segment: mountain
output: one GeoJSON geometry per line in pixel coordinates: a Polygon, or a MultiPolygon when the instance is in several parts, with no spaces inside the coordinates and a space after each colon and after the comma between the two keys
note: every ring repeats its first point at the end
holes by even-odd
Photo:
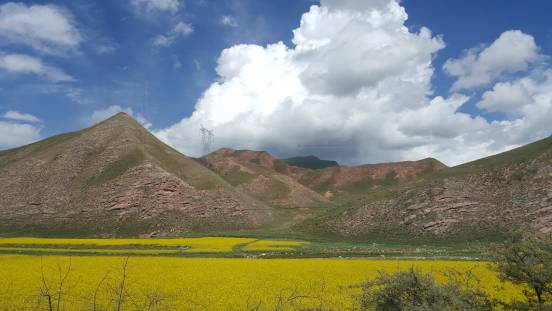
{"type": "Polygon", "coordinates": [[[330,211],[335,211],[336,198],[348,195],[348,193],[360,192],[386,185],[407,182],[425,174],[448,168],[443,164],[435,159],[355,166],[336,166],[320,169],[310,169],[289,165],[286,161],[277,159],[265,151],[239,150],[223,148],[197,160],[215,172],[239,190],[272,206],[287,209],[288,221],[308,218],[330,211]]]}
{"type": "Polygon", "coordinates": [[[305,221],[297,229],[312,233],[362,239],[380,237],[390,238],[394,236],[411,239],[440,238],[449,240],[494,239],[513,229],[521,229],[544,233],[552,233],[552,138],[549,138],[503,153],[458,166],[423,175],[408,182],[383,185],[377,188],[367,187],[357,189],[356,193],[348,193],[339,197],[343,207],[318,218],[305,221]]]}
{"type": "Polygon", "coordinates": [[[202,164],[215,172],[228,182],[239,190],[274,207],[282,214],[282,221],[308,218],[314,215],[322,208],[332,206],[332,202],[318,193],[300,183],[291,176],[290,171],[301,171],[301,169],[288,166],[284,161],[276,159],[268,153],[263,151],[237,150],[222,148],[198,160],[202,164]]]}
{"type": "Polygon", "coordinates": [[[317,157],[313,155],[302,157],[295,157],[284,159],[282,160],[289,165],[303,168],[312,169],[321,169],[331,167],[340,166],[336,161],[326,160],[322,160],[317,157]]]}
{"type": "Polygon", "coordinates": [[[372,241],[377,240],[492,240],[502,236],[505,231],[518,228],[544,233],[552,233],[552,137],[510,151],[451,168],[432,158],[403,162],[331,167],[312,169],[291,165],[263,151],[221,149],[199,159],[188,158],[160,141],[129,116],[122,113],[91,127],[80,131],[55,136],[33,144],[0,152],[0,234],[29,234],[110,236],[119,235],[179,235],[184,233],[211,234],[241,231],[247,234],[284,235],[298,237],[372,241]]]}
{"type": "Polygon", "coordinates": [[[137,234],[158,233],[167,234],[194,231],[253,229],[265,226],[272,220],[272,211],[270,207],[238,191],[213,172],[161,142],[127,114],[121,113],[92,127],[76,132],[56,136],[24,147],[0,152],[0,233],[27,232],[62,234],[137,234]]]}
{"type": "Polygon", "coordinates": [[[364,192],[371,189],[377,189],[389,185],[393,185],[410,181],[429,173],[445,170],[447,166],[440,162],[434,159],[429,158],[417,161],[407,161],[391,163],[370,164],[355,166],[338,166],[315,170],[295,170],[289,173],[301,183],[312,189],[329,196],[345,192],[350,193],[364,192]]]}

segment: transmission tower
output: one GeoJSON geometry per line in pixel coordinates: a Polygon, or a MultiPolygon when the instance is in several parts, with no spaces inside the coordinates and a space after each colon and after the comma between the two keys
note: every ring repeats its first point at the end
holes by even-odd
{"type": "Polygon", "coordinates": [[[201,130],[202,140],[202,151],[203,155],[207,155],[210,151],[212,145],[214,141],[214,134],[213,130],[210,130],[201,125],[200,132],[201,130]]]}

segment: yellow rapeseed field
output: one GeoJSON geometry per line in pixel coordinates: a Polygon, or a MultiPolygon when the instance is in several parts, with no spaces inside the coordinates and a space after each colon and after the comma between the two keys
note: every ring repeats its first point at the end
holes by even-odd
{"type": "Polygon", "coordinates": [[[271,250],[288,251],[292,251],[296,250],[299,246],[305,245],[306,242],[298,241],[274,240],[257,240],[242,247],[242,250],[249,251],[262,251],[271,250]]]}
{"type": "Polygon", "coordinates": [[[244,250],[253,251],[292,251],[297,247],[306,243],[297,241],[260,240],[253,238],[215,237],[202,237],[200,238],[135,239],[68,239],[46,238],[0,238],[0,251],[32,250],[34,252],[54,252],[109,253],[146,254],[172,254],[181,252],[186,253],[218,253],[231,252],[236,248],[241,251],[241,246],[244,246],[244,250]]]}
{"type": "Polygon", "coordinates": [[[312,259],[242,259],[155,257],[49,256],[0,255],[0,300],[6,310],[37,310],[39,303],[45,304],[44,295],[45,287],[49,288],[51,293],[57,293],[59,281],[69,271],[62,287],[61,310],[92,310],[96,300],[97,310],[103,310],[123,298],[123,310],[138,310],[147,305],[157,305],[161,311],[164,307],[179,310],[242,310],[253,309],[258,306],[260,310],[273,310],[277,305],[286,310],[293,310],[300,306],[322,306],[339,310],[347,310],[354,306],[352,297],[357,291],[349,286],[375,277],[379,271],[393,272],[411,267],[432,273],[439,279],[441,274],[451,267],[464,272],[470,270],[481,279],[480,287],[495,297],[500,299],[521,298],[521,290],[508,284],[501,289],[495,287],[499,283],[495,273],[488,269],[486,262],[380,260],[312,259]],[[124,278],[124,291],[118,291],[124,278]],[[127,269],[122,269],[127,259],[127,269]],[[116,295],[121,292],[125,295],[116,295]]]}

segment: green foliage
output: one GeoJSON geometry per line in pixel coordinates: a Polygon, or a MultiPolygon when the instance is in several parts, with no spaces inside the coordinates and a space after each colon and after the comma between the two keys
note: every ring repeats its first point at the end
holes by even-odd
{"type": "Polygon", "coordinates": [[[335,161],[327,160],[322,160],[315,156],[311,155],[310,156],[300,157],[295,157],[282,160],[288,164],[288,165],[305,168],[310,169],[321,169],[336,166],[339,164],[335,161]]]}
{"type": "Polygon", "coordinates": [[[289,194],[291,190],[285,183],[281,181],[276,179],[271,179],[269,185],[269,191],[260,195],[263,197],[260,199],[273,200],[277,200],[282,198],[289,194]]]}
{"type": "Polygon", "coordinates": [[[368,281],[361,285],[362,294],[357,299],[362,310],[393,311],[416,311],[477,310],[492,310],[493,304],[486,294],[474,288],[469,281],[463,281],[458,278],[461,274],[456,272],[449,275],[449,282],[441,285],[435,282],[431,275],[422,273],[412,269],[392,274],[381,273],[379,277],[372,281],[368,281]]]}
{"type": "Polygon", "coordinates": [[[363,180],[353,183],[345,187],[343,190],[355,194],[359,194],[368,192],[375,189],[379,190],[381,188],[387,189],[387,187],[392,187],[397,185],[398,181],[394,172],[389,173],[384,179],[375,179],[367,178],[363,180]]]}
{"type": "Polygon", "coordinates": [[[239,170],[239,168],[234,170],[233,170],[223,175],[222,174],[223,180],[224,179],[233,186],[237,186],[241,184],[250,182],[251,181],[255,178],[255,175],[244,171],[239,170]]]}
{"type": "Polygon", "coordinates": [[[19,153],[25,153],[25,156],[30,156],[35,155],[51,147],[75,137],[79,136],[83,131],[71,132],[53,136],[44,140],[20,147],[8,150],[0,151],[0,168],[6,166],[12,162],[16,161],[19,153]]]}
{"type": "MultiPolygon", "coordinates": [[[[484,170],[492,170],[504,167],[513,164],[517,164],[529,161],[539,157],[542,154],[552,149],[552,137],[549,137],[530,144],[511,150],[495,155],[484,158],[457,166],[451,168],[443,171],[432,173],[427,176],[428,180],[439,181],[451,177],[459,177],[467,175],[479,173],[484,170]]],[[[514,178],[521,179],[522,176],[518,176],[514,178]]]]}
{"type": "Polygon", "coordinates": [[[502,279],[526,286],[531,290],[525,292],[528,299],[528,305],[543,309],[547,300],[552,300],[552,238],[540,236],[524,237],[519,233],[515,233],[511,238],[501,245],[494,248],[495,260],[495,268],[502,279]]]}
{"type": "Polygon", "coordinates": [[[129,169],[136,166],[140,165],[144,160],[144,156],[143,152],[137,149],[125,155],[118,160],[112,163],[108,166],[98,175],[91,178],[88,182],[88,184],[92,185],[104,183],[109,181],[125,173],[129,169]]]}
{"type": "Polygon", "coordinates": [[[179,177],[187,183],[200,190],[209,190],[216,187],[215,176],[211,175],[209,171],[198,165],[194,161],[183,158],[180,153],[166,146],[149,133],[147,133],[147,145],[145,143],[146,153],[152,156],[151,160],[153,161],[167,171],[172,173],[179,177]]]}

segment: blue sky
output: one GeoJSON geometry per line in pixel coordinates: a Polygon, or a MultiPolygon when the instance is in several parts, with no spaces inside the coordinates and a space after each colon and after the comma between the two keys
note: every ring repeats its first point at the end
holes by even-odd
{"type": "Polygon", "coordinates": [[[0,149],[13,147],[63,132],[80,129],[119,111],[131,113],[163,140],[187,154],[199,156],[199,123],[215,130],[215,148],[227,147],[269,150],[279,156],[315,154],[348,163],[359,163],[411,159],[434,156],[450,164],[460,163],[520,145],[551,134],[552,127],[546,118],[552,109],[548,59],[552,52],[552,25],[547,15],[552,9],[550,1],[499,1],[377,0],[318,1],[300,0],[235,0],[231,1],[173,0],[74,1],[4,2],[0,5],[0,117],[0,149]],[[265,80],[281,92],[269,98],[254,83],[265,80]],[[496,40],[497,49],[489,49],[487,61],[467,62],[468,49],[478,60],[496,40]],[[335,25],[344,29],[338,33],[326,28],[337,15],[348,17],[335,25]],[[376,51],[378,37],[392,48],[386,54],[376,51]],[[504,102],[504,94],[521,94],[519,102],[504,102]],[[311,47],[319,34],[328,35],[322,46],[311,47]],[[304,47],[299,47],[294,29],[305,34],[304,47]],[[507,45],[520,42],[519,53],[507,53],[507,45]],[[409,30],[407,36],[392,37],[403,25],[409,30]],[[268,46],[282,41],[282,49],[271,51],[268,46]],[[282,79],[266,77],[263,68],[282,79]],[[373,19],[379,14],[385,17],[381,25],[373,19]],[[223,50],[241,46],[235,49],[224,58],[223,50]],[[282,81],[296,79],[298,83],[287,85],[282,81]],[[320,18],[322,22],[308,22],[309,17],[320,18]],[[295,90],[284,96],[276,96],[288,89],[295,90]],[[431,32],[429,39],[422,35],[426,28],[431,32]],[[484,81],[474,81],[475,77],[488,76],[484,81]],[[505,54],[501,64],[492,62],[505,54]],[[274,96],[280,99],[264,107],[274,96]],[[399,56],[401,49],[411,54],[399,56]],[[409,15],[406,22],[400,10],[409,15]],[[393,107],[392,115],[384,107],[393,107]],[[334,65],[321,71],[325,64],[334,65]],[[350,46],[363,53],[358,55],[350,46]]]}

